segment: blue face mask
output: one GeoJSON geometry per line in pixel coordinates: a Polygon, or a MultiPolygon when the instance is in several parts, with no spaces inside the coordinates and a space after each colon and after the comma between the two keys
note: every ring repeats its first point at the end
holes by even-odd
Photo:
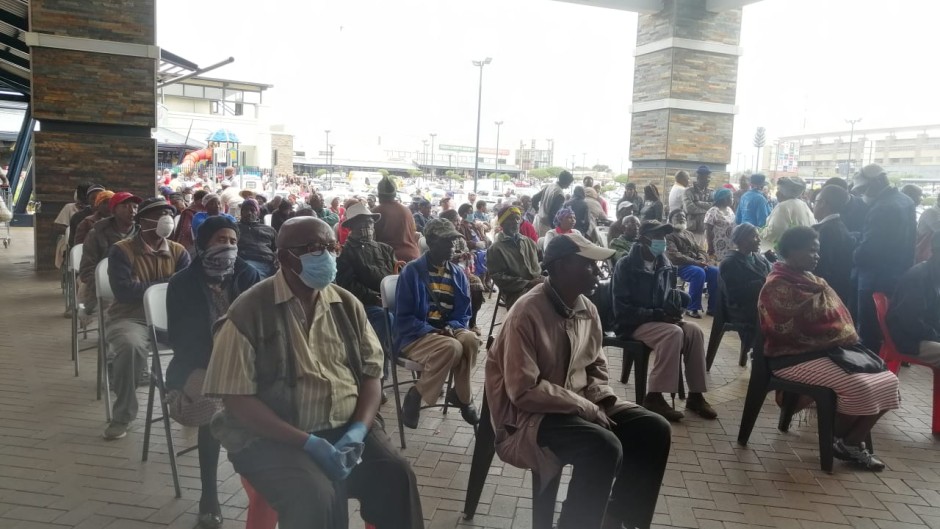
{"type": "Polygon", "coordinates": [[[652,240],[650,244],[650,249],[653,255],[658,256],[662,255],[666,249],[667,244],[665,240],[652,240]]]}
{"type": "Polygon", "coordinates": [[[330,251],[324,250],[322,254],[316,255],[311,253],[305,254],[299,257],[302,268],[298,278],[308,287],[317,290],[322,290],[335,280],[337,267],[336,260],[336,256],[330,251]]]}

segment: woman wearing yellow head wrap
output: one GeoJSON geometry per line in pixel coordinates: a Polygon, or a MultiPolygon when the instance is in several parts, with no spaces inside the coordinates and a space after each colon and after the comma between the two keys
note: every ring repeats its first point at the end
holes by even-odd
{"type": "Polygon", "coordinates": [[[110,198],[114,195],[114,192],[107,190],[97,192],[93,206],[95,211],[80,222],[76,229],[75,244],[83,244],[88,232],[93,228],[95,223],[110,216],[109,203],[110,198]]]}

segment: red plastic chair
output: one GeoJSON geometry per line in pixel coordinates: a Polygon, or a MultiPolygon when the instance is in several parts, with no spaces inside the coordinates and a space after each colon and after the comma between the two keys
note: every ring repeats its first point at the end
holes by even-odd
{"type": "MultiPolygon", "coordinates": [[[[246,479],[242,476],[241,480],[249,501],[246,525],[246,529],[275,529],[278,521],[278,514],[259,493],[257,493],[246,479]]],[[[365,523],[365,529],[376,529],[372,524],[365,523]]]]}
{"type": "MultiPolygon", "coordinates": [[[[902,360],[912,364],[923,365],[916,357],[901,356],[896,347],[891,337],[887,326],[886,319],[890,301],[884,293],[875,293],[873,297],[879,324],[883,337],[883,343],[879,355],[885,362],[889,370],[897,374],[900,368],[902,360]]],[[[933,397],[932,434],[940,434],[940,370],[933,368],[933,397]]]]}

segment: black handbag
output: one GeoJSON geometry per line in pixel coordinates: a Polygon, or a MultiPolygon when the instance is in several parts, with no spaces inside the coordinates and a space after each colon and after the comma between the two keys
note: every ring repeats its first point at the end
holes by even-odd
{"type": "Polygon", "coordinates": [[[662,309],[666,315],[673,316],[681,316],[685,307],[689,306],[690,300],[689,295],[679,289],[673,288],[666,293],[662,309]]]}
{"type": "Polygon", "coordinates": [[[846,347],[836,347],[827,351],[828,357],[848,374],[861,373],[879,373],[888,370],[884,361],[873,352],[860,345],[846,347]]]}

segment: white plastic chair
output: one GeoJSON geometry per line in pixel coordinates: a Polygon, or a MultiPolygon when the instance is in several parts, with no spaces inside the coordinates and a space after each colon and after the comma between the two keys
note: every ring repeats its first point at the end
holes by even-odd
{"type": "MultiPolygon", "coordinates": [[[[84,305],[79,301],[78,294],[78,289],[80,281],[78,277],[78,273],[83,254],[83,244],[78,244],[69,251],[67,259],[67,287],[72,309],[71,314],[71,354],[74,365],[74,375],[79,376],[80,352],[92,348],[87,346],[84,350],[79,348],[79,337],[80,315],[84,309],[84,305]]],[[[83,339],[87,339],[87,335],[89,331],[97,331],[97,327],[89,329],[86,325],[81,328],[83,339]]]]}
{"type": "Polygon", "coordinates": [[[102,392],[105,396],[106,418],[109,423],[112,419],[110,384],[107,366],[108,366],[107,352],[106,325],[104,313],[106,308],[115,298],[111,288],[108,270],[108,258],[103,258],[96,267],[95,272],[96,295],[98,302],[98,332],[99,344],[97,390],[97,400],[102,400],[102,392]]]}
{"type": "Polygon", "coordinates": [[[151,351],[151,375],[150,379],[142,456],[142,461],[148,460],[151,430],[152,423],[163,422],[165,433],[169,458],[176,496],[181,498],[181,490],[176,457],[197,449],[198,445],[176,452],[172,437],[170,420],[166,398],[166,390],[160,358],[162,344],[165,355],[169,348],[165,345],[168,327],[168,318],[166,301],[168,284],[162,283],[151,286],[145,291],[143,301],[146,322],[150,333],[151,351]],[[159,391],[160,403],[162,416],[153,418],[153,406],[155,398],[155,390],[159,391]]]}

